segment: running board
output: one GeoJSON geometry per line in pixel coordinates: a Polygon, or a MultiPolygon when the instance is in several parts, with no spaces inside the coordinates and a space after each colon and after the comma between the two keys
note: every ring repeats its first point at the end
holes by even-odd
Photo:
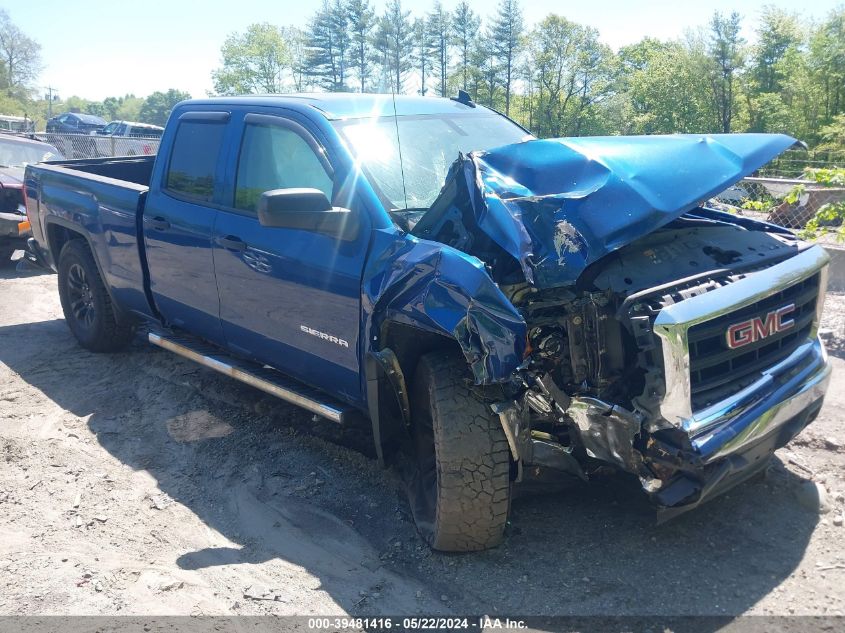
{"type": "Polygon", "coordinates": [[[337,423],[343,424],[345,417],[353,411],[351,407],[329,398],[319,391],[289,378],[275,370],[229,356],[218,348],[191,337],[168,333],[148,332],[148,342],[226,375],[337,423]]]}

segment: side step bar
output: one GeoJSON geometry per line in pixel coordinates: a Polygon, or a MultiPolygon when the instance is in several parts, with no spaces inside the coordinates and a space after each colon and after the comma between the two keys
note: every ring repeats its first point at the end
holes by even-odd
{"type": "Polygon", "coordinates": [[[226,375],[337,423],[343,424],[345,417],[354,410],[349,406],[329,398],[320,392],[283,375],[278,371],[232,357],[215,347],[194,338],[170,333],[148,332],[149,342],[216,371],[226,375]]]}

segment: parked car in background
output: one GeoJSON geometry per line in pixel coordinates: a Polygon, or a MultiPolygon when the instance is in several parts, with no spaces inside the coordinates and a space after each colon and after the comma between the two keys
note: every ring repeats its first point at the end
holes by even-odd
{"type": "Polygon", "coordinates": [[[24,207],[22,188],[25,165],[45,161],[65,158],[54,146],[42,142],[14,136],[0,135],[0,265],[6,264],[14,250],[25,248],[26,239],[31,236],[24,207]]]}
{"type": "Polygon", "coordinates": [[[112,121],[106,125],[103,129],[97,132],[98,135],[120,137],[161,138],[164,129],[163,127],[144,123],[128,121],[112,121]]]}
{"type": "Polygon", "coordinates": [[[80,134],[91,134],[103,129],[107,124],[105,120],[100,117],[91,114],[75,113],[67,112],[47,120],[46,129],[47,133],[80,134]]]}
{"type": "Polygon", "coordinates": [[[59,149],[63,155],[69,158],[89,158],[97,156],[97,148],[95,142],[91,136],[106,127],[106,121],[100,117],[88,114],[67,112],[49,119],[46,126],[47,137],[46,141],[59,149]]]}
{"type": "Polygon", "coordinates": [[[112,121],[101,130],[96,133],[95,138],[96,152],[98,156],[120,156],[151,155],[156,153],[164,128],[155,125],[129,121],[112,121]]]}
{"type": "Polygon", "coordinates": [[[0,115],[0,133],[11,133],[15,134],[26,133],[30,133],[34,132],[34,122],[30,119],[26,117],[7,115],[0,115]]]}

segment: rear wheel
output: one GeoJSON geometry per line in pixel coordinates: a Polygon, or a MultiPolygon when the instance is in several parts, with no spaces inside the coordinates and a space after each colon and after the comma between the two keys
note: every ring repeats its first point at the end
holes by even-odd
{"type": "Polygon", "coordinates": [[[110,352],[120,350],[128,344],[132,336],[132,327],[119,318],[99,273],[97,266],[87,245],[81,240],[71,240],[64,245],[59,258],[58,273],[58,283],[60,298],[65,318],[69,328],[82,346],[94,352],[110,352]]]}
{"type": "Polygon", "coordinates": [[[417,466],[411,489],[411,501],[418,530],[434,549],[446,551],[475,551],[493,547],[501,542],[509,511],[511,486],[509,447],[501,425],[490,409],[476,397],[471,388],[465,360],[462,355],[451,352],[433,352],[422,357],[417,368],[411,393],[413,436],[417,466]]]}

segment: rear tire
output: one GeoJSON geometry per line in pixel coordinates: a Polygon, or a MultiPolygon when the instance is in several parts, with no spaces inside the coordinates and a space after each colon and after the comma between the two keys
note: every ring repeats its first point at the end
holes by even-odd
{"type": "Polygon", "coordinates": [[[61,303],[66,321],[70,329],[82,347],[94,352],[112,352],[121,350],[130,342],[133,332],[133,327],[119,318],[101,277],[95,261],[86,243],[76,238],[66,243],[60,252],[58,270],[58,286],[61,303]]]}
{"type": "Polygon", "coordinates": [[[509,445],[500,423],[490,409],[473,394],[465,360],[462,355],[452,352],[432,352],[422,357],[417,368],[411,392],[413,437],[417,466],[411,489],[411,502],[417,528],[433,549],[456,552],[477,551],[497,546],[502,540],[509,512],[511,490],[509,445]]]}

